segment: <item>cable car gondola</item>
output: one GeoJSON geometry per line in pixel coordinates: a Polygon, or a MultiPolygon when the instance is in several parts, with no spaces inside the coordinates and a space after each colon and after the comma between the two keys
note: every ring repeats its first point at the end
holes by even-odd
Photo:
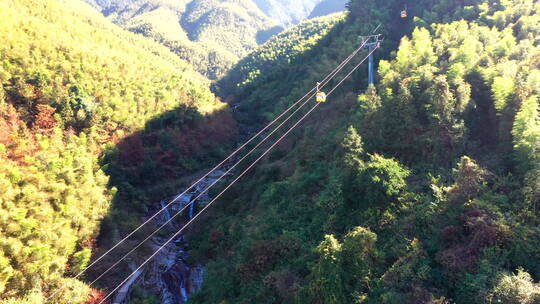
{"type": "Polygon", "coordinates": [[[320,92],[319,86],[320,88],[320,84],[321,83],[317,82],[317,86],[316,101],[320,103],[322,103],[326,101],[327,97],[326,93],[321,91],[320,92]]]}
{"type": "Polygon", "coordinates": [[[401,14],[400,12],[401,18],[406,18],[408,17],[408,13],[407,8],[406,6],[402,11],[401,9],[401,14]]]}
{"type": "Polygon", "coordinates": [[[321,103],[326,101],[327,97],[326,93],[321,91],[319,91],[318,93],[317,91],[316,97],[316,101],[321,103]]]}

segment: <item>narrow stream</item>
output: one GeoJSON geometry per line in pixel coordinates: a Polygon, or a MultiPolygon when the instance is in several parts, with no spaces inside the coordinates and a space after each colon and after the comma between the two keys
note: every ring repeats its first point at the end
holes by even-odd
{"type": "MultiPolygon", "coordinates": [[[[145,293],[159,295],[160,304],[181,304],[186,302],[191,294],[199,291],[202,287],[205,270],[204,265],[189,265],[186,261],[189,256],[188,244],[182,234],[169,244],[149,263],[120,288],[113,298],[113,304],[128,304],[135,285],[141,288],[145,293]]],[[[187,193],[178,198],[173,204],[154,219],[156,227],[163,225],[167,221],[219,178],[224,175],[222,180],[226,180],[229,176],[224,176],[226,171],[231,167],[229,162],[205,178],[194,187],[192,192],[187,193]]],[[[191,219],[196,214],[196,210],[208,203],[211,199],[209,195],[205,193],[187,208],[187,218],[191,219]]],[[[151,239],[150,248],[155,251],[164,244],[171,233],[164,237],[158,234],[151,239]]],[[[163,229],[178,230],[186,220],[186,215],[180,215],[171,223],[163,229]]],[[[169,201],[163,200],[150,208],[148,218],[166,206],[169,201]]]]}

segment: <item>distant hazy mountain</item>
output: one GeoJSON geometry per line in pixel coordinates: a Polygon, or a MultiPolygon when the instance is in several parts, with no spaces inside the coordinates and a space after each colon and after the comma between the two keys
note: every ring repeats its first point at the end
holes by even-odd
{"type": "Polygon", "coordinates": [[[253,0],[262,11],[269,16],[277,21],[282,25],[286,27],[296,24],[307,18],[313,10],[317,4],[324,0],[253,0]]]}
{"type": "Polygon", "coordinates": [[[250,0],[85,0],[93,5],[112,21],[126,29],[151,37],[170,48],[182,58],[192,63],[197,70],[211,79],[215,79],[228,69],[240,58],[275,34],[282,30],[277,23],[267,16],[250,0]]]}
{"type": "Polygon", "coordinates": [[[182,58],[191,63],[197,71],[211,79],[217,79],[234,65],[241,58],[274,35],[286,28],[310,17],[327,15],[344,9],[346,0],[183,0],[85,0],[96,8],[113,22],[128,30],[150,37],[168,47],[182,58]]]}
{"type": "Polygon", "coordinates": [[[323,0],[323,1],[317,4],[309,16],[309,18],[313,18],[317,17],[324,16],[334,13],[344,11],[346,10],[346,6],[349,1],[347,0],[323,0]]]}

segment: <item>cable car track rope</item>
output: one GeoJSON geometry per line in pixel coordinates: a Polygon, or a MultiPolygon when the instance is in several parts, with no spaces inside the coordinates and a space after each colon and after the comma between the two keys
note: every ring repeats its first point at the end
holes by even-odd
{"type": "MultiPolygon", "coordinates": [[[[249,139],[223,160],[181,193],[173,198],[172,200],[132,231],[119,241],[112,247],[96,259],[72,278],[77,279],[126,241],[165,210],[169,208],[172,204],[215,171],[236,155],[288,113],[297,105],[307,98],[307,101],[302,104],[299,108],[287,117],[285,121],[287,121],[316,94],[316,87],[314,87],[290,106],[249,139]]],[[[332,71],[321,81],[321,86],[325,85],[339,73],[363,48],[369,39],[369,37],[364,39],[361,45],[356,49],[332,71]]],[[[89,284],[91,285],[101,278],[115,266],[132,253],[164,226],[164,224],[153,233],[125,255],[96,279],[89,284]]],[[[62,286],[49,296],[46,301],[48,301],[66,286],[62,286]]],[[[184,211],[190,204],[187,204],[180,212],[184,211]]],[[[215,183],[205,189],[204,193],[215,184],[215,183]]],[[[262,140],[267,141],[269,136],[262,140]]],[[[275,133],[276,129],[271,133],[275,133]]],[[[238,161],[234,166],[238,165],[238,161]]],[[[277,127],[280,128],[283,124],[277,127]]]]}
{"type": "MultiPolygon", "coordinates": [[[[98,304],[102,304],[113,294],[120,288],[133,276],[138,272],[162,250],[176,238],[192,223],[211,206],[219,198],[231,187],[262,159],[305,119],[321,104],[317,103],[310,109],[293,125],[279,138],[268,148],[226,187],[192,218],[178,230],[162,245],[149,257],[129,275],[103,298],[98,304]]],[[[372,49],[367,56],[363,59],[344,77],[331,89],[327,95],[329,96],[361,66],[369,57],[376,50],[381,46],[378,45],[372,49]]],[[[367,41],[367,38],[362,44],[362,48],[367,41]]],[[[306,104],[311,99],[310,97],[302,106],[306,104]]],[[[313,89],[305,95],[308,96],[313,90],[313,89]]],[[[291,115],[292,117],[301,107],[291,115]]],[[[343,64],[338,72],[345,66],[343,64]]],[[[346,59],[353,59],[350,56],[346,59]]],[[[326,81],[329,82],[331,78],[326,81]]],[[[191,200],[190,204],[194,202],[191,200]]]]}
{"type": "MultiPolygon", "coordinates": [[[[267,135],[254,147],[223,174],[201,192],[180,210],[178,211],[152,233],[138,244],[96,278],[89,284],[91,286],[109,272],[121,262],[139,248],[146,242],[175,219],[179,215],[203,195],[212,187],[218,183],[222,178],[226,176],[258,148],[276,132],[299,111],[307,104],[314,95],[313,90],[310,91],[298,101],[300,101],[308,97],[301,105],[273,130],[267,135]]],[[[356,50],[330,74],[325,78],[321,84],[321,87],[325,85],[338,73],[342,70],[343,66],[349,62],[358,53],[356,50]]]]}
{"type": "MultiPolygon", "coordinates": [[[[316,87],[314,87],[270,122],[262,129],[243,144],[217,165],[209,171],[181,193],[175,197],[167,204],[141,224],[131,232],[100,256],[84,269],[72,278],[77,279],[123,243],[168,208],[181,197],[215,171],[236,155],[267,130],[300,103],[307,98],[307,100],[295,111],[286,118],[284,122],[289,120],[301,108],[316,94],[316,87]]],[[[363,40],[361,45],[356,49],[332,71],[321,81],[321,86],[325,85],[339,73],[363,48],[369,39],[369,36],[363,40]]],[[[153,236],[167,224],[172,221],[172,219],[160,227],[149,236],[142,241],[115,263],[96,278],[90,285],[96,282],[144,243],[153,236]]],[[[64,286],[57,290],[47,298],[47,301],[63,289],[64,286]]],[[[187,204],[183,209],[173,216],[173,218],[186,209],[191,204],[187,204]]],[[[207,192],[215,183],[205,189],[203,193],[207,192]]],[[[257,147],[269,138],[267,135],[257,147]]],[[[273,133],[283,125],[283,123],[271,132],[273,133]]],[[[233,167],[237,166],[241,160],[240,159],[233,167]]],[[[248,153],[249,154],[253,153],[253,150],[248,153]]],[[[242,159],[246,158],[247,154],[242,159]]],[[[222,178],[221,176],[218,180],[222,178]]]]}

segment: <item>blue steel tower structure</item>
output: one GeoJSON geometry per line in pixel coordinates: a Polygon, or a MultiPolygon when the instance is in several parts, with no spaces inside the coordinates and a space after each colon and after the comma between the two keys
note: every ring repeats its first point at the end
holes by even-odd
{"type": "Polygon", "coordinates": [[[381,42],[382,42],[381,35],[374,35],[372,36],[368,36],[363,38],[371,40],[373,41],[371,42],[366,43],[364,47],[367,49],[370,54],[369,58],[368,69],[368,85],[373,85],[374,83],[374,54],[373,50],[377,47],[379,47],[381,42]]]}

